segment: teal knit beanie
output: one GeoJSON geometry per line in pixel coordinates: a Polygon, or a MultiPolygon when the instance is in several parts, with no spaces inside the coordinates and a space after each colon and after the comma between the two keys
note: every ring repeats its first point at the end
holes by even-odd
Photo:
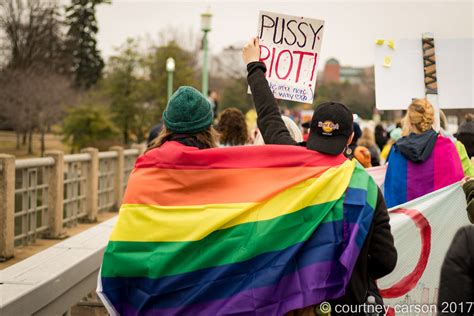
{"type": "Polygon", "coordinates": [[[181,133],[192,134],[200,132],[209,128],[213,120],[213,112],[210,104],[204,96],[199,91],[192,87],[188,86],[181,86],[171,97],[163,114],[163,122],[168,130],[177,133],[181,133]]]}

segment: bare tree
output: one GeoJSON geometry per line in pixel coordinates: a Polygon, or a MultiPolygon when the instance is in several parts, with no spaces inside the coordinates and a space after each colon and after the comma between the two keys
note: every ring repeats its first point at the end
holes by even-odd
{"type": "Polygon", "coordinates": [[[41,134],[41,151],[43,155],[45,149],[44,136],[46,132],[58,119],[62,112],[61,107],[67,97],[73,95],[67,76],[70,69],[69,57],[66,55],[63,25],[59,15],[59,8],[55,0],[44,1],[30,0],[1,0],[0,5],[0,29],[3,36],[1,55],[6,56],[6,61],[0,70],[0,109],[10,126],[14,128],[17,135],[17,148],[20,147],[20,135],[23,135],[23,143],[28,142],[28,153],[32,153],[32,138],[34,130],[38,130],[41,134]]]}
{"type": "Polygon", "coordinates": [[[66,71],[67,65],[67,57],[64,53],[63,28],[62,23],[59,17],[59,8],[56,1],[16,0],[2,0],[0,3],[0,28],[3,32],[3,54],[7,56],[7,67],[17,69],[44,68],[53,69],[56,71],[66,71]]]}
{"type": "Polygon", "coordinates": [[[31,86],[29,91],[35,91],[29,96],[30,102],[34,107],[34,111],[37,115],[36,122],[37,128],[40,134],[40,144],[41,156],[43,156],[45,151],[45,134],[50,130],[52,125],[56,124],[62,117],[64,112],[64,108],[74,103],[76,93],[72,87],[72,82],[61,75],[45,72],[41,74],[36,73],[29,80],[31,86]]]}
{"type": "Polygon", "coordinates": [[[33,110],[28,100],[28,82],[22,79],[25,75],[24,71],[16,70],[3,70],[0,76],[0,109],[9,122],[10,126],[14,128],[17,135],[17,149],[20,149],[20,135],[24,135],[24,140],[26,141],[28,135],[28,131],[33,128],[33,123],[31,114],[33,110]]]}
{"type": "Polygon", "coordinates": [[[36,129],[40,133],[41,149],[41,155],[44,155],[45,147],[45,135],[52,125],[56,124],[62,117],[64,112],[64,108],[75,103],[76,98],[76,94],[74,90],[71,86],[71,81],[60,75],[46,71],[11,70],[3,72],[0,81],[0,100],[8,106],[3,106],[3,113],[14,127],[17,135],[17,148],[20,148],[20,135],[24,134],[27,141],[27,147],[29,155],[33,153],[32,140],[33,133],[36,129]]]}

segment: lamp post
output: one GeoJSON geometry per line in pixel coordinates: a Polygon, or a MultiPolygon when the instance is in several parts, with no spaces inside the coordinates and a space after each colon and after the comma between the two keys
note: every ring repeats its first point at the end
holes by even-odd
{"type": "Polygon", "coordinates": [[[211,31],[211,21],[212,15],[210,12],[206,12],[201,14],[201,28],[204,33],[203,42],[203,59],[202,82],[202,92],[204,96],[207,96],[208,90],[208,46],[207,33],[211,31]]]}
{"type": "Polygon", "coordinates": [[[166,60],[166,68],[168,75],[168,87],[167,100],[169,101],[171,97],[173,90],[173,74],[175,70],[175,60],[171,57],[166,60]]]}

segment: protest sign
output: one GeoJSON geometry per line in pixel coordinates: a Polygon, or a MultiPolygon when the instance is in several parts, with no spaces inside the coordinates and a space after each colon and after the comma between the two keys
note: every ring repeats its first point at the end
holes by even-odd
{"type": "Polygon", "coordinates": [[[461,227],[469,224],[466,212],[466,204],[465,195],[459,182],[401,205],[394,207],[389,210],[391,228],[394,236],[395,244],[398,254],[398,261],[395,269],[392,273],[378,281],[378,285],[385,304],[391,307],[387,315],[436,315],[436,307],[441,267],[446,253],[457,230],[461,227]]]}
{"type": "Polygon", "coordinates": [[[260,12],[258,26],[258,36],[260,39],[260,49],[261,55],[260,60],[265,63],[267,69],[266,76],[270,87],[275,97],[279,99],[284,99],[298,102],[313,103],[317,72],[317,63],[321,47],[323,32],[324,21],[296,16],[292,16],[267,12],[260,12]]]}
{"type": "MultiPolygon", "coordinates": [[[[379,44],[376,40],[374,66],[376,107],[380,110],[405,110],[414,98],[425,98],[424,69],[422,43],[421,39],[398,39],[392,48],[388,45],[379,44]]],[[[453,39],[435,38],[436,74],[438,89],[438,105],[442,109],[474,108],[474,102],[472,88],[474,84],[472,73],[474,65],[472,57],[474,53],[474,39],[470,38],[460,39],[453,39]]]]}

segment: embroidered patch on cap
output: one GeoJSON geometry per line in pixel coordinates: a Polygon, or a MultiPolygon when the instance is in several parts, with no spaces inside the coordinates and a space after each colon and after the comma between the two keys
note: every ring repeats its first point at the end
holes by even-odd
{"type": "Polygon", "coordinates": [[[339,124],[335,124],[331,121],[323,121],[325,122],[319,121],[318,123],[318,127],[321,127],[323,131],[322,135],[332,135],[332,132],[335,130],[339,130],[339,124]]]}

